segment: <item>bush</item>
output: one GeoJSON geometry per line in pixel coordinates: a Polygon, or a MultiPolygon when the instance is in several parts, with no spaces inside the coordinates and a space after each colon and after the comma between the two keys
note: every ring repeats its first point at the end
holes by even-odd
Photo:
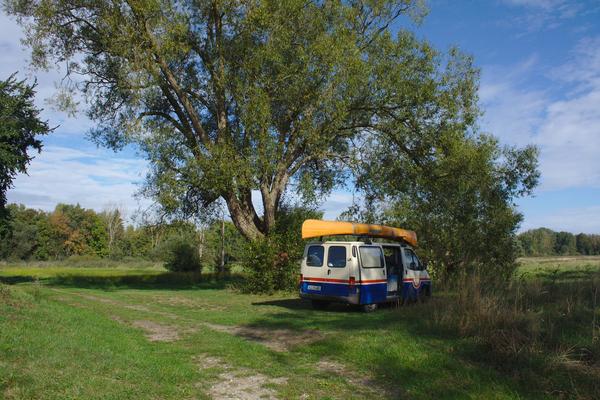
{"type": "Polygon", "coordinates": [[[241,263],[246,276],[244,290],[253,293],[272,293],[279,290],[290,291],[296,289],[300,270],[299,263],[303,253],[304,243],[301,237],[301,226],[304,220],[311,218],[318,219],[322,218],[322,213],[303,207],[282,207],[278,213],[276,227],[267,237],[248,243],[241,263]]]}
{"type": "Polygon", "coordinates": [[[272,293],[279,290],[293,290],[297,282],[297,276],[299,272],[297,260],[291,259],[285,249],[285,243],[281,243],[281,238],[274,235],[266,238],[255,240],[254,242],[248,243],[242,265],[247,277],[244,286],[244,291],[252,293],[272,293]]]}
{"type": "Polygon", "coordinates": [[[165,245],[165,268],[170,271],[177,272],[201,272],[202,266],[196,246],[188,240],[184,238],[173,238],[165,245]]]}

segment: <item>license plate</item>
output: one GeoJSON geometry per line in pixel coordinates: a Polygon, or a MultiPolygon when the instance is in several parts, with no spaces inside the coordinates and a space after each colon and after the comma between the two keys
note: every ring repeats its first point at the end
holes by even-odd
{"type": "Polygon", "coordinates": [[[321,290],[321,287],[316,285],[307,285],[307,288],[308,290],[319,291],[321,290]]]}

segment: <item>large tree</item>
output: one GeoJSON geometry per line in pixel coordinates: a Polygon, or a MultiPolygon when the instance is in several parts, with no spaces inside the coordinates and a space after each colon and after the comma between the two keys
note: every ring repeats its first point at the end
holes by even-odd
{"type": "Polygon", "coordinates": [[[194,214],[221,198],[225,201],[233,222],[245,237],[252,239],[270,234],[283,196],[291,182],[299,195],[310,200],[330,191],[346,168],[338,164],[347,156],[349,145],[378,114],[379,107],[406,107],[402,104],[386,104],[383,95],[412,89],[410,84],[404,87],[384,86],[374,80],[391,68],[420,84],[420,77],[436,66],[419,63],[429,48],[402,30],[395,38],[389,25],[403,15],[417,20],[424,14],[419,0],[306,1],[221,0],[205,1],[143,0],[89,1],[77,0],[5,0],[5,9],[24,25],[35,64],[44,67],[53,61],[64,62],[89,103],[88,115],[100,125],[92,134],[92,138],[115,149],[133,141],[139,144],[152,165],[145,193],[156,198],[167,211],[194,214]],[[252,190],[260,191],[264,212],[260,216],[252,202],[252,190]]]}
{"type": "Polygon", "coordinates": [[[39,135],[47,134],[50,130],[48,124],[39,117],[40,110],[34,105],[35,84],[28,84],[24,81],[18,81],[13,73],[8,79],[0,82],[0,220],[4,213],[6,202],[6,193],[17,173],[25,173],[29,163],[33,158],[27,151],[34,150],[40,152],[42,147],[39,135]]]}

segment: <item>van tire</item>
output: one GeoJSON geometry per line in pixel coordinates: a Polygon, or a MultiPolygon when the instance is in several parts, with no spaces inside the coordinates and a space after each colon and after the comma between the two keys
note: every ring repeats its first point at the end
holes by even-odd
{"type": "Polygon", "coordinates": [[[329,304],[329,302],[328,301],[320,300],[313,300],[311,301],[312,305],[312,308],[316,310],[323,310],[327,308],[329,304]]]}
{"type": "Polygon", "coordinates": [[[365,304],[361,306],[362,311],[366,313],[374,312],[377,308],[377,304],[373,303],[374,304],[365,304]]]}

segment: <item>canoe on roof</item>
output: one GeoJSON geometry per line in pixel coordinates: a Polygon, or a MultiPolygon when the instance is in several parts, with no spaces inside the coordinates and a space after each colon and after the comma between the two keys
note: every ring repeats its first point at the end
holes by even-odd
{"type": "Polygon", "coordinates": [[[405,241],[413,246],[417,246],[417,239],[415,231],[381,225],[357,223],[337,221],[329,221],[308,219],[303,222],[302,229],[302,238],[305,239],[324,236],[347,235],[367,236],[371,237],[384,238],[394,240],[405,241]]]}

